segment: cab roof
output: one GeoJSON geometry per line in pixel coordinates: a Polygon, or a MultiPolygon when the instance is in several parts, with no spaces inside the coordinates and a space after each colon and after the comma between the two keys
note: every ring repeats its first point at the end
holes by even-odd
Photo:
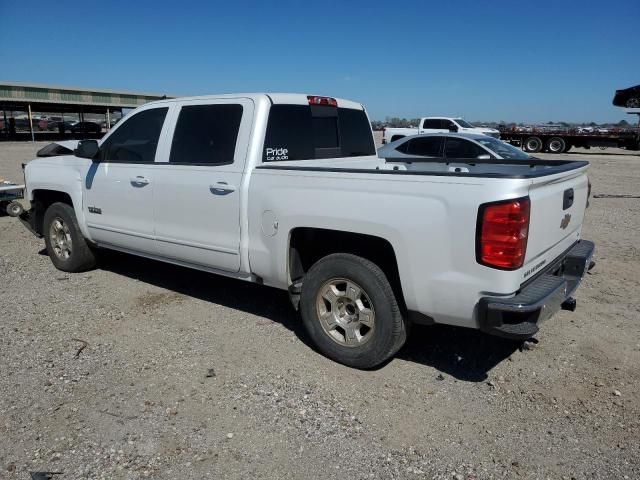
{"type": "MultiPolygon", "coordinates": [[[[322,96],[326,97],[326,95],[307,94],[297,93],[245,93],[217,94],[196,96],[184,97],[178,97],[149,103],[159,103],[180,102],[196,100],[209,100],[239,98],[248,98],[255,101],[267,99],[273,104],[309,105],[308,96],[322,96]]],[[[361,110],[364,110],[364,106],[360,103],[345,99],[334,97],[329,97],[336,100],[339,107],[361,110]]]]}

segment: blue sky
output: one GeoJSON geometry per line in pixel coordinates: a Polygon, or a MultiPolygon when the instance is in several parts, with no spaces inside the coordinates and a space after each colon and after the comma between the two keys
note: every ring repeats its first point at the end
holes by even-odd
{"type": "Polygon", "coordinates": [[[387,116],[461,115],[470,120],[543,121],[617,121],[631,117],[610,104],[615,89],[640,84],[640,55],[638,51],[640,24],[640,0],[619,0],[615,2],[567,1],[401,1],[273,1],[193,2],[133,1],[22,1],[0,0],[0,80],[188,95],[250,91],[286,91],[325,94],[357,100],[365,104],[372,119],[383,119],[387,116]]]}

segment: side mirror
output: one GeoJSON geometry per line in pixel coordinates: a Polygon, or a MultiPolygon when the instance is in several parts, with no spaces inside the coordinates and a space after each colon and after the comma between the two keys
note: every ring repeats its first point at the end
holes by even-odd
{"type": "Polygon", "coordinates": [[[77,147],[74,151],[74,155],[77,157],[90,159],[97,162],[97,155],[99,151],[99,143],[95,140],[83,140],[78,143],[77,147]]]}
{"type": "Polygon", "coordinates": [[[449,129],[449,132],[458,132],[458,128],[457,126],[452,124],[453,125],[450,125],[448,129],[449,129]]]}

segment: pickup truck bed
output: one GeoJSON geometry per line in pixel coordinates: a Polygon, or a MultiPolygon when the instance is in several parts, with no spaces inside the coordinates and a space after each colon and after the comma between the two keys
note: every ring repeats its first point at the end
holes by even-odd
{"type": "MultiPolygon", "coordinates": [[[[252,181],[255,188],[255,205],[269,205],[270,210],[283,211],[286,204],[287,214],[278,218],[280,228],[290,231],[304,216],[314,218],[314,225],[327,229],[346,229],[388,239],[394,247],[405,302],[415,318],[430,317],[423,321],[481,328],[477,310],[478,301],[485,295],[514,296],[525,282],[536,265],[552,263],[569,248],[581,240],[580,229],[587,198],[586,162],[535,160],[531,162],[503,161],[480,161],[470,164],[465,162],[445,164],[421,160],[408,164],[386,164],[381,161],[359,162],[338,166],[333,162],[318,162],[312,166],[301,162],[281,162],[257,167],[252,181]],[[540,202],[557,204],[558,214],[548,217],[533,206],[527,254],[522,267],[512,271],[489,269],[476,263],[476,232],[478,208],[468,209],[462,207],[472,199],[474,204],[490,203],[503,198],[523,197],[540,192],[540,202]],[[559,185],[566,187],[573,185],[575,220],[568,229],[561,229],[563,188],[558,190],[559,185]],[[342,211],[340,221],[327,217],[326,211],[342,211]],[[355,191],[361,193],[360,202],[350,198],[355,191]],[[376,192],[376,202],[370,202],[367,193],[376,192]],[[451,189],[457,189],[461,194],[452,196],[451,189]],[[348,212],[340,207],[349,204],[348,212]]],[[[263,259],[257,251],[252,265],[255,272],[266,277],[276,267],[270,255],[263,259]]],[[[260,252],[278,251],[278,243],[265,240],[260,252]]],[[[282,289],[286,285],[272,284],[282,289]]]]}

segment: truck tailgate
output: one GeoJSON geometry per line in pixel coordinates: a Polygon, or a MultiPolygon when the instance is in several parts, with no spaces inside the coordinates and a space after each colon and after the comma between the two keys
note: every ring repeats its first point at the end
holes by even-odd
{"type": "Polygon", "coordinates": [[[589,186],[585,167],[549,177],[541,177],[533,180],[529,190],[531,205],[529,231],[525,263],[525,270],[529,270],[533,265],[535,270],[548,263],[567,249],[580,238],[581,230],[587,202],[589,186]]]}

